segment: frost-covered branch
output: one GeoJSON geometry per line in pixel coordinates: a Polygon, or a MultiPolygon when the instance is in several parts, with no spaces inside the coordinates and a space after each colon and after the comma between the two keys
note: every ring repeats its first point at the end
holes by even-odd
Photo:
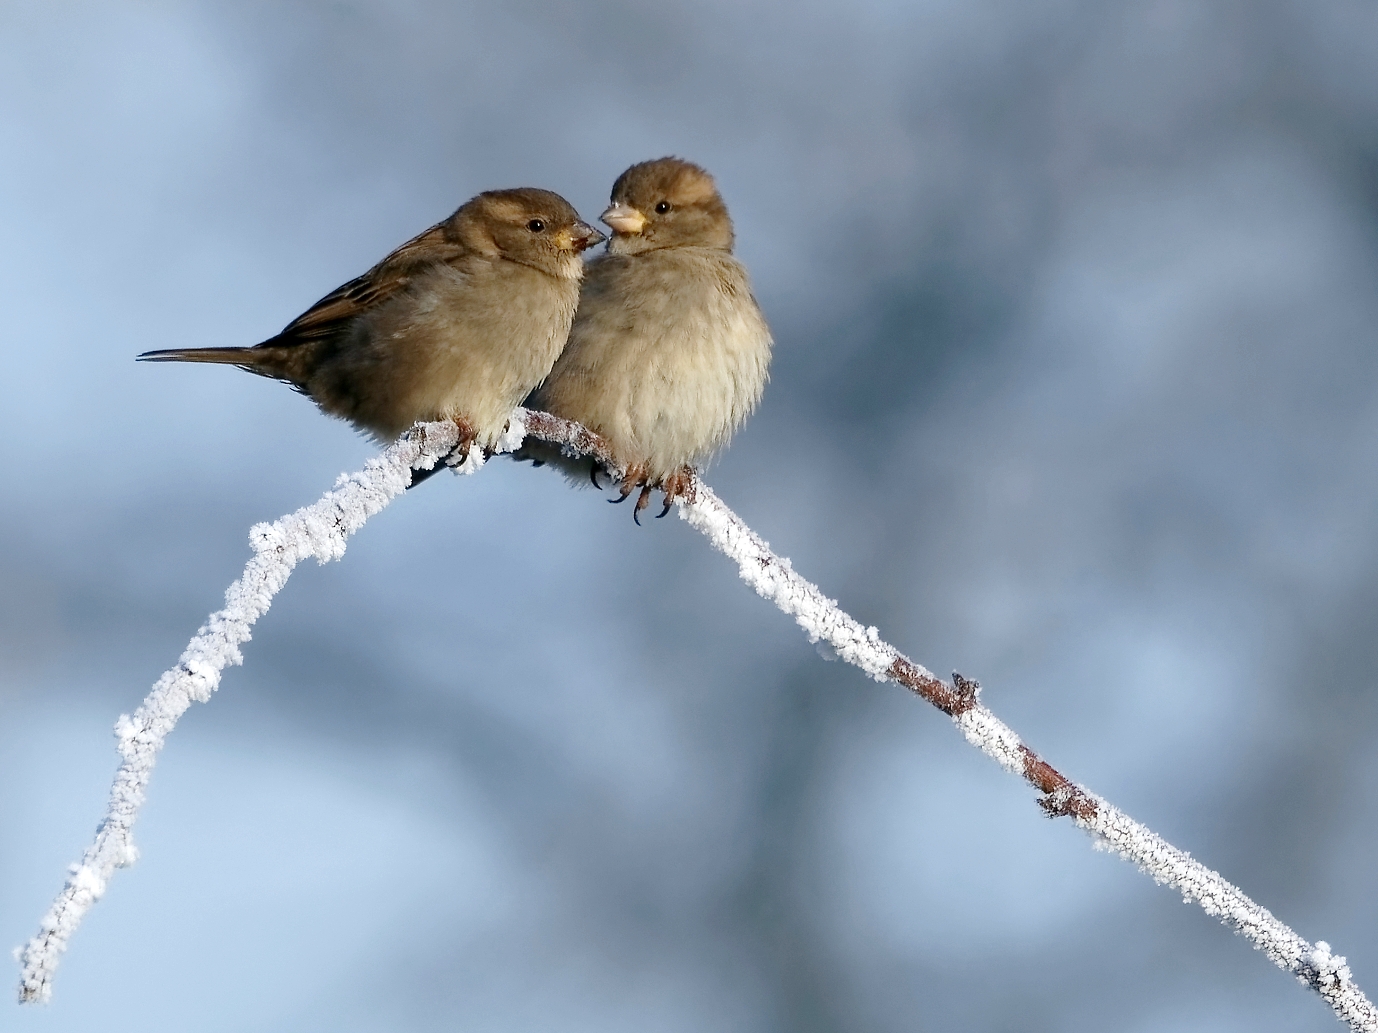
{"type": "MultiPolygon", "coordinates": [[[[112,785],[107,811],[80,863],[72,866],[64,888],[40,923],[40,932],[16,953],[22,967],[19,1001],[46,1001],[51,995],[51,981],[61,955],[86,912],[102,896],[115,869],[130,865],[138,857],[131,833],[154,766],[167,735],[192,702],[206,702],[218,686],[224,667],[243,662],[239,646],[251,639],[250,628],[268,609],[298,563],[312,555],[321,563],[342,557],[348,537],[410,485],[413,471],[431,469],[457,445],[457,428],[451,422],[419,425],[356,474],[343,476],[321,500],[273,523],[255,525],[249,535],[254,554],[240,578],[227,589],[225,608],[212,614],[190,642],[176,665],[162,675],[133,716],[121,715],[115,728],[121,763],[112,785]]],[[[475,468],[483,463],[476,449],[470,462],[475,468]]]]}
{"type": "Polygon", "coordinates": [[[1094,837],[1097,848],[1116,851],[1158,882],[1170,886],[1254,944],[1274,962],[1320,994],[1354,1031],[1378,1032],[1378,1011],[1355,984],[1344,958],[1332,954],[1326,941],[1310,944],[1232,884],[1089,791],[1073,783],[1021,742],[1018,736],[979,701],[980,685],[955,673],[953,686],[945,683],[880,639],[876,627],[863,627],[792,569],[789,559],[780,557],[706,486],[696,482],[692,500],[681,506],[680,515],[707,537],[714,546],[738,564],[741,577],[760,594],[796,620],[812,642],[824,642],[842,658],[878,681],[892,681],[909,689],[949,715],[967,740],[1007,770],[1024,778],[1043,794],[1038,802],[1050,816],[1069,816],[1094,837]]]}
{"type": "MultiPolygon", "coordinates": [[[[1029,748],[979,700],[980,685],[957,674],[949,685],[884,642],[875,627],[863,627],[799,575],[695,476],[689,492],[679,500],[681,516],[738,565],[742,579],[796,620],[812,642],[822,642],[873,678],[903,685],[950,716],[967,741],[1039,790],[1041,807],[1051,816],[1069,816],[1092,835],[1098,848],[1115,851],[1248,939],[1271,960],[1320,994],[1353,1030],[1378,1033],[1378,1012],[1354,983],[1344,958],[1332,954],[1324,940],[1312,945],[1215,872],[1203,866],[1097,796],[1066,778],[1029,748]]],[[[101,895],[114,871],[137,858],[130,834],[156,758],[168,733],[193,701],[206,701],[215,690],[225,665],[243,662],[238,646],[250,639],[250,627],[266,611],[298,562],[313,555],[321,562],[342,557],[348,537],[410,485],[413,470],[432,470],[457,444],[452,423],[420,424],[358,473],[343,477],[322,500],[274,523],[255,525],[250,535],[255,555],[226,594],[226,608],[210,616],[174,667],[163,675],[133,717],[122,716],[115,726],[122,760],[97,837],[71,875],[36,936],[18,954],[22,967],[20,1001],[47,1000],[56,963],[86,911],[101,895]]],[[[543,413],[517,409],[498,452],[514,451],[526,436],[561,447],[567,455],[596,459],[615,475],[623,473],[603,440],[581,426],[543,413]]],[[[477,450],[460,470],[470,473],[484,464],[477,450]]]]}

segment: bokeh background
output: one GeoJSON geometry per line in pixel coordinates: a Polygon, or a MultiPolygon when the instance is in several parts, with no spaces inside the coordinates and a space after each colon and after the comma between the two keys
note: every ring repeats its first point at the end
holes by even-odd
{"type": "MultiPolygon", "coordinates": [[[[0,8],[0,420],[0,924],[7,946],[28,939],[101,814],[115,759],[110,728],[175,658],[247,558],[247,528],[311,501],[374,449],[283,387],[226,369],[135,365],[142,349],[255,342],[480,189],[526,184],[555,188],[593,217],[626,164],[671,152],[702,162],[719,177],[778,347],[763,407],[709,474],[711,484],[800,570],[921,663],[981,680],[989,703],[1054,763],[1239,884],[1309,939],[1327,938],[1371,994],[1378,990],[1378,547],[1378,8],[1365,0],[746,3],[153,2],[122,5],[7,0],[0,8]]],[[[211,702],[190,711],[163,753],[136,836],[144,859],[117,879],[74,940],[47,1008],[0,1005],[0,1029],[21,1031],[830,1030],[1287,1031],[1336,1029],[1327,1007],[1213,921],[1036,808],[1032,791],[967,747],[937,711],[818,654],[680,520],[645,526],[548,472],[501,461],[473,479],[437,478],[372,521],[338,564],[300,568],[211,702]]]]}

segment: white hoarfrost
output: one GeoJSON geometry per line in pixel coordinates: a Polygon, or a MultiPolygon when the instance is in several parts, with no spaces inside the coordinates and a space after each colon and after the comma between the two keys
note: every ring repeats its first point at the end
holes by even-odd
{"type": "Polygon", "coordinates": [[[1114,852],[1135,864],[1158,883],[1167,885],[1180,892],[1185,903],[1194,903],[1250,941],[1272,961],[1317,991],[1343,1021],[1356,1031],[1378,1031],[1378,1011],[1355,984],[1345,958],[1332,954],[1328,943],[1320,940],[1313,946],[1227,880],[1099,798],[1095,816],[1075,820],[1095,837],[1097,848],[1114,852]]]}
{"type": "MultiPolygon", "coordinates": [[[[226,594],[226,608],[213,614],[189,644],[176,666],[163,675],[133,717],[122,716],[115,727],[122,762],[112,787],[108,811],[82,861],[72,867],[64,889],[40,924],[40,933],[16,953],[23,967],[20,1000],[47,1000],[56,963],[85,912],[102,895],[114,870],[136,860],[131,830],[163,740],[192,702],[210,698],[225,666],[242,662],[239,646],[250,639],[250,627],[266,611],[298,562],[312,555],[322,563],[343,556],[348,536],[408,487],[412,469],[429,469],[449,454],[457,442],[453,423],[420,425],[360,473],[344,476],[322,500],[274,523],[256,525],[249,534],[255,555],[226,594]]],[[[1348,966],[1323,940],[1311,945],[1228,882],[1103,801],[1095,799],[1095,813],[1073,818],[1094,836],[1099,847],[1116,852],[1248,938],[1274,962],[1317,991],[1353,1030],[1378,1033],[1378,1012],[1352,981],[1348,966]]],[[[878,681],[892,680],[892,666],[902,655],[871,627],[863,627],[796,572],[700,481],[691,502],[681,502],[680,515],[733,560],[750,587],[795,619],[825,658],[846,660],[878,681]]],[[[1017,734],[972,698],[972,705],[952,718],[965,738],[1009,771],[1025,776],[1027,756],[1017,734]]],[[[517,409],[496,452],[516,451],[526,432],[526,410],[517,409]]],[[[555,435],[544,439],[567,445],[579,436],[579,427],[542,416],[555,435]]],[[[484,466],[482,451],[476,447],[455,472],[472,473],[484,466]]],[[[916,664],[909,669],[921,679],[934,677],[916,664]]]]}
{"type": "MultiPolygon", "coordinates": [[[[1091,819],[1075,819],[1095,837],[1098,847],[1112,850],[1139,866],[1157,882],[1170,885],[1251,942],[1277,964],[1317,991],[1355,1032],[1378,1033],[1378,1012],[1353,982],[1344,958],[1333,955],[1324,940],[1312,946],[1235,886],[1096,797],[1096,813],[1091,819]]],[[[737,563],[742,579],[798,622],[813,642],[827,646],[877,680],[886,680],[899,652],[879,637],[875,628],[864,628],[793,570],[789,560],[779,556],[710,490],[699,483],[694,502],[682,505],[680,516],[705,535],[713,546],[737,563]]],[[[1024,777],[1026,759],[1019,737],[983,705],[978,704],[952,717],[965,739],[1011,772],[1024,777]]],[[[922,677],[929,673],[914,665],[922,677]]]]}
{"type": "Polygon", "coordinates": [[[1019,748],[1023,745],[1017,734],[985,707],[978,705],[952,718],[967,741],[995,760],[1008,771],[1022,776],[1024,772],[1024,756],[1019,748]]]}
{"type": "Polygon", "coordinates": [[[249,534],[254,553],[241,576],[226,592],[226,607],[212,614],[188,645],[177,665],[162,675],[133,716],[122,715],[114,726],[121,762],[112,786],[107,812],[81,862],[71,867],[65,886],[40,923],[40,932],[15,954],[22,965],[20,1001],[41,1001],[49,999],[53,974],[63,951],[87,911],[103,894],[114,871],[138,858],[131,833],[157,757],[169,732],[193,702],[206,702],[217,688],[225,666],[243,663],[239,647],[251,638],[250,627],[264,614],[298,562],[313,556],[321,563],[342,557],[348,537],[409,486],[413,469],[430,469],[456,445],[456,426],[443,422],[419,426],[356,474],[342,475],[334,489],[317,502],[271,524],[257,524],[249,534]]]}
{"type": "MultiPolygon", "coordinates": [[[[776,556],[765,542],[757,535],[706,486],[698,482],[694,501],[681,506],[680,516],[708,537],[713,546],[738,563],[741,576],[756,592],[796,619],[812,643],[825,642],[839,658],[855,665],[877,681],[887,680],[889,669],[899,652],[880,639],[877,628],[862,626],[812,584],[794,572],[788,559],[776,556]]],[[[918,668],[921,674],[930,676],[924,669],[918,668]]]]}

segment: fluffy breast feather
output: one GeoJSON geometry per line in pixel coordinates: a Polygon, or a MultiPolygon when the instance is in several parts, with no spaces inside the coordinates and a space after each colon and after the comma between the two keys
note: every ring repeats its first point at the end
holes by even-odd
{"type": "Polygon", "coordinates": [[[632,256],[604,255],[590,264],[568,345],[534,402],[564,417],[576,419],[608,438],[620,459],[648,464],[652,477],[662,478],[684,465],[698,463],[723,446],[758,402],[766,381],[772,341],[743,266],[725,251],[705,248],[674,248],[632,256]]]}

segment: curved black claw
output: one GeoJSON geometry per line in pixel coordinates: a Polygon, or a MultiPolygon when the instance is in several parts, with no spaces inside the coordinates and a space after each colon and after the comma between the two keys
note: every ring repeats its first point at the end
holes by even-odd
{"type": "Polygon", "coordinates": [[[650,485],[646,485],[637,496],[637,506],[631,513],[631,518],[637,523],[638,529],[641,525],[641,511],[645,509],[650,500],[650,485]]]}
{"type": "Polygon", "coordinates": [[[618,504],[624,502],[629,497],[630,493],[629,491],[628,493],[622,494],[617,498],[606,500],[611,504],[618,504]]]}
{"type": "Polygon", "coordinates": [[[602,489],[598,479],[599,467],[596,463],[591,466],[590,473],[590,478],[595,489],[602,491],[602,489]]]}
{"type": "Polygon", "coordinates": [[[673,496],[667,493],[664,502],[664,506],[661,512],[657,514],[656,519],[664,518],[670,511],[673,505],[673,496]]]}
{"type": "Polygon", "coordinates": [[[653,489],[650,485],[646,485],[642,489],[634,508],[634,522],[640,527],[639,515],[647,506],[653,489]]]}

